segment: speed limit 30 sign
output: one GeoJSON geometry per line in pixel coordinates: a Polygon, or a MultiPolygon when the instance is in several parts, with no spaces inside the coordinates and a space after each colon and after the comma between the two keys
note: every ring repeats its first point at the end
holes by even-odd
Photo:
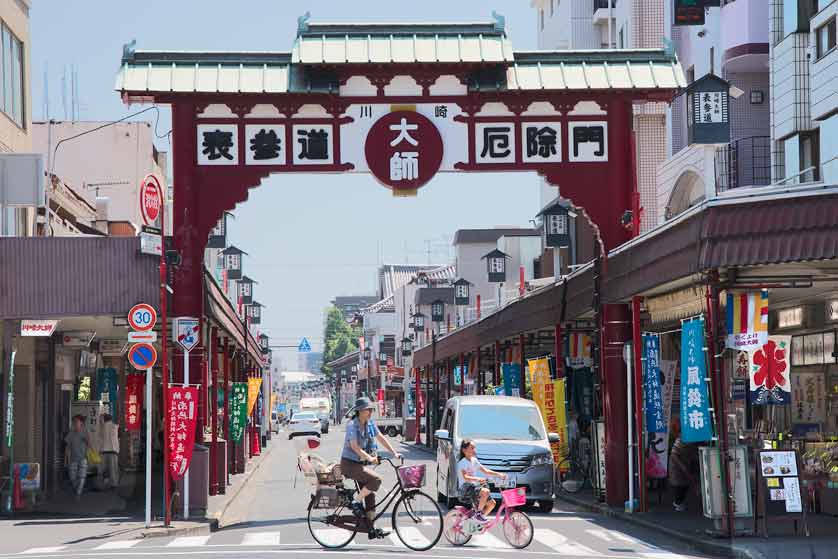
{"type": "Polygon", "coordinates": [[[144,303],[140,303],[131,308],[128,317],[128,321],[131,328],[137,331],[147,331],[152,329],[156,323],[157,318],[157,314],[154,308],[150,305],[144,303]]]}

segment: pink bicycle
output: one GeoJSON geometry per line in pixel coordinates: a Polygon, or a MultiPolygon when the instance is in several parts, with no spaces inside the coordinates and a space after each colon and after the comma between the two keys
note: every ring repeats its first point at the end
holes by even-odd
{"type": "Polygon", "coordinates": [[[502,502],[498,508],[493,519],[483,522],[476,518],[476,509],[459,506],[455,507],[445,515],[444,524],[444,534],[446,538],[452,545],[461,546],[469,542],[473,535],[487,532],[499,523],[503,525],[504,536],[508,543],[518,549],[526,548],[531,542],[534,534],[533,525],[528,515],[515,508],[526,504],[526,492],[524,487],[505,490],[501,492],[502,502]]]}

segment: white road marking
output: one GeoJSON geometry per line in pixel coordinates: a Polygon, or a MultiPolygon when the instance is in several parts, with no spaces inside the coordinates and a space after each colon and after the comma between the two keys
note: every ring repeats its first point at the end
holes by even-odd
{"type": "Polygon", "coordinates": [[[259,532],[255,533],[246,533],[241,545],[248,546],[276,546],[280,545],[280,532],[259,532]]]}
{"type": "Polygon", "coordinates": [[[133,547],[138,544],[141,540],[134,539],[136,540],[122,540],[107,542],[101,545],[94,548],[94,550],[109,550],[128,549],[133,547]]]}
{"type": "Polygon", "coordinates": [[[399,533],[411,546],[423,548],[427,547],[431,542],[420,532],[418,528],[408,526],[400,529],[398,535],[394,532],[390,534],[389,538],[396,546],[404,546],[404,545],[399,537],[399,533]]]}
{"type": "Polygon", "coordinates": [[[469,547],[475,545],[481,547],[495,550],[500,549],[512,549],[512,547],[506,542],[487,532],[482,534],[475,534],[467,545],[469,547]]]}
{"type": "Polygon", "coordinates": [[[585,531],[589,534],[606,542],[612,542],[613,540],[609,533],[605,530],[597,529],[586,529],[585,531]]]}
{"type": "MultiPolygon", "coordinates": [[[[344,541],[347,537],[347,531],[340,528],[333,528],[331,529],[316,529],[315,531],[318,540],[336,544],[344,541]]],[[[354,541],[348,545],[353,545],[354,541]]]]}
{"type": "Polygon", "coordinates": [[[205,545],[208,540],[209,540],[210,536],[187,536],[185,537],[179,537],[170,542],[166,547],[200,547],[205,545]]]}
{"type": "Polygon", "coordinates": [[[552,530],[546,529],[534,529],[534,540],[552,549],[560,555],[579,557],[603,557],[603,554],[576,542],[569,541],[567,537],[552,530]]]}
{"type": "Polygon", "coordinates": [[[51,553],[58,552],[64,550],[67,546],[63,546],[40,547],[28,549],[28,550],[21,552],[21,554],[32,554],[51,553]]]}

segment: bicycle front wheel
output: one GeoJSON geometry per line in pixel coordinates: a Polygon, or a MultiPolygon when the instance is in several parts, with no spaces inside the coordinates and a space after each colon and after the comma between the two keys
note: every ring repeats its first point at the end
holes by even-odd
{"type": "Polygon", "coordinates": [[[456,546],[463,546],[471,540],[472,534],[465,532],[465,514],[458,508],[454,508],[445,515],[444,524],[444,534],[449,543],[456,546]]]}
{"type": "Polygon", "coordinates": [[[396,503],[392,515],[392,523],[394,531],[405,546],[414,551],[425,551],[430,549],[438,542],[443,530],[443,518],[441,510],[434,499],[421,491],[410,491],[404,493],[396,503]]]}
{"type": "Polygon", "coordinates": [[[532,523],[528,515],[520,511],[515,510],[510,513],[503,523],[503,529],[504,535],[509,544],[518,549],[526,548],[531,542],[534,535],[534,531],[532,523]]]}
{"type": "Polygon", "coordinates": [[[347,507],[341,505],[334,509],[319,509],[309,506],[307,521],[309,530],[314,540],[323,547],[329,549],[339,549],[344,547],[352,541],[356,534],[356,530],[340,527],[341,524],[351,525],[346,521],[351,521],[352,513],[347,507]]]}

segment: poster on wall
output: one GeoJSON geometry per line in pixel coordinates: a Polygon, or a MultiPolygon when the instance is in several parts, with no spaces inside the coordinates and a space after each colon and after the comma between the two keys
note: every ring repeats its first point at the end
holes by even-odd
{"type": "Polygon", "coordinates": [[[791,377],[792,393],[791,397],[792,409],[792,423],[823,423],[826,419],[826,391],[824,374],[820,372],[795,372],[791,377]]]}
{"type": "Polygon", "coordinates": [[[681,345],[681,373],[680,408],[681,438],[683,442],[701,442],[711,440],[713,435],[712,420],[709,410],[709,398],[706,379],[706,362],[704,348],[704,338],[705,326],[703,318],[686,321],[682,323],[681,345]]]}
{"type": "Polygon", "coordinates": [[[731,349],[749,351],[765,344],[768,338],[768,295],[766,291],[727,293],[726,318],[727,331],[726,346],[731,349]]]}
{"type": "Polygon", "coordinates": [[[789,372],[788,360],[791,340],[790,336],[771,336],[766,343],[755,349],[749,354],[750,368],[750,400],[753,405],[779,404],[784,405],[791,403],[791,385],[788,378],[789,372]]]}

